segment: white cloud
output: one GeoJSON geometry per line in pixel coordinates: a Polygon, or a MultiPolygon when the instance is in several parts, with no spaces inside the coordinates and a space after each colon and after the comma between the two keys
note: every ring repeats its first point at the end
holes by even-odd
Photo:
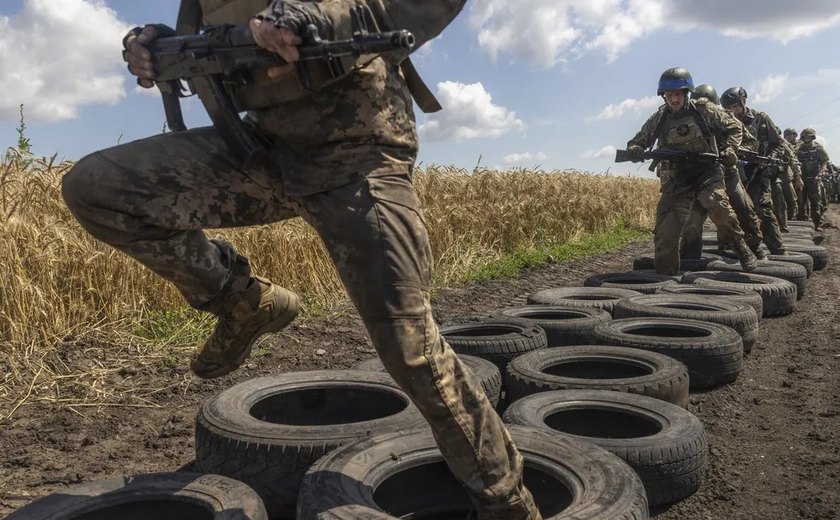
{"type": "Polygon", "coordinates": [[[103,0],[25,0],[22,10],[11,16],[0,17],[0,120],[17,120],[20,103],[24,105],[27,120],[51,122],[75,118],[81,106],[101,103],[114,104],[124,96],[124,65],[121,58],[121,39],[130,27],[116,18],[115,12],[107,7],[103,0]],[[93,29],[82,30],[85,26],[93,29]]]}
{"type": "Polygon", "coordinates": [[[521,131],[525,129],[525,125],[514,112],[504,107],[493,104],[491,96],[481,83],[468,84],[446,81],[438,83],[437,97],[443,107],[441,112],[427,115],[424,123],[420,125],[419,132],[426,139],[432,141],[460,141],[477,138],[495,138],[514,131],[521,131]]]}
{"type": "Polygon", "coordinates": [[[631,113],[638,116],[645,112],[649,112],[663,103],[662,99],[658,96],[651,96],[640,99],[630,98],[626,99],[616,104],[609,104],[597,114],[586,119],[589,122],[616,119],[623,117],[627,113],[631,113]]]}
{"type": "Polygon", "coordinates": [[[754,93],[750,95],[751,102],[760,103],[766,103],[778,97],[784,89],[788,80],[789,74],[771,74],[759,82],[757,86],[750,87],[754,93]]]}
{"type": "Polygon", "coordinates": [[[586,151],[581,154],[581,158],[588,159],[602,159],[607,158],[611,159],[615,157],[616,147],[611,145],[607,145],[597,150],[592,150],[586,151]]]}
{"type": "Polygon", "coordinates": [[[524,153],[511,153],[502,158],[502,162],[507,165],[531,165],[537,162],[545,160],[548,156],[542,152],[533,153],[529,152],[524,153]]]}

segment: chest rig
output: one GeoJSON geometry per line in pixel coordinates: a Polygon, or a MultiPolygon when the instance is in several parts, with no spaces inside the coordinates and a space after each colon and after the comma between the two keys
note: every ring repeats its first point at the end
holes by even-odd
{"type": "Polygon", "coordinates": [[[799,160],[804,176],[809,178],[818,176],[820,167],[820,155],[817,147],[813,145],[807,148],[800,146],[796,153],[798,161],[799,160]]]}

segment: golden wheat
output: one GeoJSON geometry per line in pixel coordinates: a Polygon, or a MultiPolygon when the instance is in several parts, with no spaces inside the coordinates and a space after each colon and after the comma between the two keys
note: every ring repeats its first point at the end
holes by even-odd
{"type": "MultiPolygon", "coordinates": [[[[27,400],[47,400],[72,406],[107,403],[115,396],[141,407],[156,390],[125,380],[125,370],[138,364],[161,363],[183,355],[195,338],[176,328],[151,343],[142,331],[160,317],[174,313],[186,320],[202,319],[185,311],[180,293],[126,256],[96,241],[83,231],[66,209],[60,196],[60,179],[72,164],[24,156],[10,149],[0,165],[0,264],[4,269],[0,295],[0,416],[8,415],[27,400]]],[[[447,285],[462,279],[473,268],[516,251],[572,240],[586,233],[604,231],[619,225],[650,228],[658,185],[648,180],[589,174],[572,171],[466,171],[454,168],[432,167],[415,172],[415,183],[425,211],[436,264],[435,285],[447,285]]],[[[301,293],[308,305],[327,309],[344,299],[343,288],[317,235],[298,218],[280,224],[211,232],[211,236],[224,236],[249,258],[256,271],[301,293]]]]}

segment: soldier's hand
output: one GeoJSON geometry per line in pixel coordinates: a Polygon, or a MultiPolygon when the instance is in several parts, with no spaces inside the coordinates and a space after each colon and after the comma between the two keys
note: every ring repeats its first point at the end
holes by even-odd
{"type": "Polygon", "coordinates": [[[796,190],[800,191],[804,189],[805,184],[802,178],[800,177],[799,177],[794,180],[794,185],[796,189],[796,190]]]}
{"type": "Polygon", "coordinates": [[[150,52],[146,46],[158,36],[158,31],[156,25],[147,25],[141,29],[136,28],[129,32],[123,40],[124,49],[123,58],[127,62],[129,71],[138,78],[138,84],[145,88],[150,88],[154,86],[155,71],[150,52]]]}
{"type": "Polygon", "coordinates": [[[642,162],[644,159],[644,150],[641,146],[637,145],[632,145],[627,147],[627,151],[632,162],[642,162]]]}
{"type": "Polygon", "coordinates": [[[721,164],[728,168],[734,167],[737,163],[738,159],[737,153],[735,151],[732,147],[728,147],[720,153],[721,164]]]}
{"type": "Polygon", "coordinates": [[[276,27],[272,21],[265,21],[258,18],[251,18],[249,25],[256,44],[269,51],[276,53],[288,63],[269,68],[267,72],[269,77],[274,78],[287,74],[291,71],[294,65],[299,59],[299,52],[297,47],[301,42],[300,38],[291,30],[285,27],[276,27]]]}

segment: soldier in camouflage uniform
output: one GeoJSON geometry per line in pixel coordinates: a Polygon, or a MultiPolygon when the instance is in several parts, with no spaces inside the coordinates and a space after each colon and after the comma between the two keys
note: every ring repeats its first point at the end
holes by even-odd
{"type": "Polygon", "coordinates": [[[782,233],[788,232],[787,223],[788,218],[794,218],[797,209],[795,186],[804,186],[804,181],[802,180],[800,167],[794,150],[787,141],[783,139],[782,144],[784,148],[783,156],[786,166],[776,169],[776,176],[772,180],[772,191],[773,207],[782,233]]]}
{"type": "MultiPolygon", "coordinates": [[[[755,151],[761,155],[781,158],[784,152],[781,133],[767,114],[746,107],[747,91],[741,87],[733,87],[726,90],[721,96],[721,105],[737,117],[758,141],[758,147],[755,151]]],[[[751,198],[755,209],[761,220],[763,238],[771,254],[782,254],[786,253],[781,237],[781,232],[773,209],[771,189],[771,179],[774,174],[774,168],[757,165],[749,165],[745,168],[747,177],[746,188],[751,198]]]]}
{"type": "MultiPolygon", "coordinates": [[[[731,206],[744,233],[745,241],[758,259],[766,258],[760,246],[762,241],[759,219],[752,206],[752,202],[747,194],[742,182],[739,168],[734,165],[724,169],[724,179],[725,189],[731,206]]],[[[692,206],[691,216],[683,234],[680,252],[680,257],[687,259],[699,259],[702,254],[702,243],[703,225],[709,213],[696,199],[692,206]]],[[[690,98],[696,100],[704,98],[718,106],[719,97],[712,85],[697,85],[690,98]]],[[[739,120],[724,112],[724,114],[741,127],[743,134],[741,146],[747,146],[755,141],[739,120]]],[[[724,243],[719,233],[718,241],[721,248],[731,248],[731,245],[724,243]]]]}
{"type": "MultiPolygon", "coordinates": [[[[796,212],[793,216],[788,212],[788,219],[797,219],[800,212],[802,212],[807,200],[804,193],[804,177],[801,185],[795,185],[796,205],[796,212]]],[[[792,128],[785,128],[783,135],[784,139],[794,152],[794,157],[796,157],[795,151],[798,144],[798,132],[792,128]]],[[[801,164],[800,166],[800,175],[801,173],[801,164]]]]}
{"type": "MultiPolygon", "coordinates": [[[[756,259],[744,240],[744,236],[725,192],[722,166],[716,163],[663,160],[658,164],[661,182],[661,194],[656,213],[655,242],[655,267],[657,272],[664,274],[678,274],[680,266],[679,256],[681,236],[690,216],[692,205],[696,199],[707,211],[725,240],[732,244],[745,272],[756,268],[756,259]]],[[[670,68],[660,76],[657,92],[666,102],[645,123],[640,131],[627,143],[627,150],[633,160],[642,161],[644,150],[658,143],[658,149],[719,154],[724,168],[732,168],[737,162],[736,151],[741,143],[742,133],[740,125],[708,99],[689,99],[689,93],[695,89],[690,73],[685,68],[670,68]]]]}
{"type": "MultiPolygon", "coordinates": [[[[815,141],[816,137],[815,131],[809,127],[801,131],[799,144],[796,149],[796,154],[801,166],[805,183],[804,191],[810,210],[811,219],[816,229],[820,230],[821,220],[821,209],[822,205],[819,188],[820,177],[827,169],[830,160],[827,153],[821,145],[815,141]]],[[[805,210],[804,205],[800,210],[798,219],[805,220],[805,210]]]]}
{"type": "MultiPolygon", "coordinates": [[[[523,459],[478,382],[437,331],[430,303],[432,259],[426,225],[410,176],[417,152],[417,137],[409,85],[418,81],[405,55],[364,56],[349,64],[347,75],[303,90],[298,69],[290,65],[254,71],[254,81],[235,93],[256,135],[266,142],[270,157],[243,168],[213,127],[159,135],[94,153],[80,160],[63,180],[63,195],[74,215],[92,235],[129,255],[175,285],[192,307],[218,315],[217,329],[193,358],[191,369],[201,378],[219,377],[241,366],[259,335],[280,330],[297,315],[298,299],[294,293],[252,273],[247,260],[225,242],[209,240],[203,229],[263,224],[301,216],[319,233],[385,367],[427,418],[450,468],[467,489],[482,520],[540,520],[540,514],[522,481],[523,459]]],[[[350,5],[361,4],[370,10],[379,30],[409,29],[419,45],[434,38],[461,10],[465,0],[368,0],[325,2],[282,0],[200,0],[204,24],[250,24],[256,43],[292,62],[298,59],[297,43],[304,27],[313,23],[324,40],[351,38],[350,5]]],[[[124,41],[129,69],[144,87],[153,87],[154,69],[145,45],[156,36],[155,25],[132,31],[124,41]]],[[[316,79],[318,64],[307,64],[316,79]]],[[[437,101],[417,99],[421,107],[437,101]]]]}

